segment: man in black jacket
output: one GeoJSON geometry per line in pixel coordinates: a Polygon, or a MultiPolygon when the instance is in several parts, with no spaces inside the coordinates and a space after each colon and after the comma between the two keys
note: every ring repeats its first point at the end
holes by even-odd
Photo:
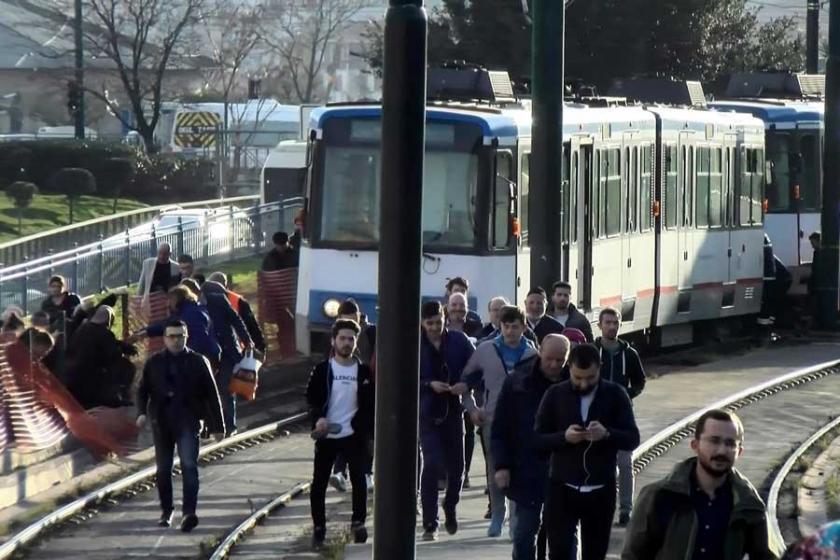
{"type": "Polygon", "coordinates": [[[137,405],[137,426],[142,429],[148,416],[152,427],[157,471],[156,479],[162,513],[158,525],[165,528],[171,524],[173,512],[172,469],[175,448],[177,444],[183,481],[183,514],[181,530],[188,533],[198,525],[196,510],[199,485],[198,465],[199,435],[201,431],[201,421],[205,422],[210,433],[223,434],[225,430],[219,395],[208,361],[202,356],[186,348],[187,325],[179,320],[173,320],[166,326],[164,334],[166,349],[156,353],[146,361],[138,392],[137,405]]]}
{"type": "Polygon", "coordinates": [[[575,542],[575,528],[580,521],[583,560],[602,560],[606,557],[616,501],[615,488],[616,453],[620,450],[630,451],[639,445],[640,438],[629,397],[622,387],[600,378],[600,353],[594,345],[583,344],[572,349],[569,356],[570,380],[551,387],[546,393],[540,405],[535,422],[536,443],[541,449],[551,452],[549,482],[546,499],[544,518],[552,560],[565,560],[569,558],[575,542]]]}
{"type": "Polygon", "coordinates": [[[545,290],[539,286],[531,288],[526,297],[525,305],[526,309],[527,322],[526,326],[533,330],[540,345],[547,334],[561,334],[565,326],[546,314],[547,302],[547,296],[545,290]]]}
{"type": "Polygon", "coordinates": [[[354,321],[341,319],[335,322],[332,328],[333,357],[315,366],[310,375],[306,395],[315,443],[315,452],[310,499],[311,513],[313,521],[313,547],[320,548],[323,544],[326,534],[325,494],[336,457],[340,452],[348,462],[352,487],[352,510],[351,529],[355,543],[363,543],[368,539],[365,524],[367,504],[367,492],[365,472],[368,439],[373,432],[374,418],[374,384],[372,372],[367,365],[359,362],[354,355],[360,330],[359,325],[354,321]]]}
{"type": "MultiPolygon", "coordinates": [[[[600,310],[598,323],[602,336],[595,341],[595,346],[600,350],[601,364],[601,378],[620,385],[625,388],[631,400],[643,392],[646,380],[645,373],[638,353],[626,342],[617,338],[621,322],[620,312],[613,308],[607,307],[600,310]]],[[[634,477],[632,466],[632,453],[628,451],[619,451],[617,457],[619,472],[619,504],[620,508],[619,525],[624,527],[629,522],[633,505],[634,477]]]]}
{"type": "Polygon", "coordinates": [[[562,281],[556,281],[552,287],[552,317],[566,328],[575,328],[583,332],[588,342],[593,342],[593,334],[590,322],[586,316],[582,313],[571,303],[571,287],[569,283],[562,281]]]}
{"type": "MultiPolygon", "coordinates": [[[[491,452],[495,460],[495,479],[497,484],[513,502],[513,557],[517,560],[534,560],[536,556],[535,542],[541,523],[541,515],[548,475],[548,459],[535,448],[534,422],[539,405],[546,391],[553,385],[560,382],[567,360],[570,344],[567,338],[561,335],[550,334],[544,340],[538,356],[520,363],[504,383],[496,407],[491,434],[491,452]]],[[[544,547],[545,534],[540,539],[544,547]]]]}

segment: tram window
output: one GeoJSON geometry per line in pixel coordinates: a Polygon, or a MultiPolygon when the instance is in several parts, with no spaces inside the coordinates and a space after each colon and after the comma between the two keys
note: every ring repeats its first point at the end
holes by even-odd
{"type": "MultiPolygon", "coordinates": [[[[569,238],[569,208],[570,186],[571,167],[570,158],[570,146],[567,142],[563,147],[562,177],[561,186],[561,209],[562,213],[561,220],[561,238],[563,242],[568,242],[569,238]]],[[[575,166],[577,165],[577,152],[574,156],[575,166]]]]}
{"type": "Polygon", "coordinates": [[[589,209],[591,214],[590,218],[593,238],[597,238],[601,237],[603,231],[602,222],[602,217],[604,213],[601,204],[602,197],[601,193],[603,192],[607,174],[607,156],[604,150],[596,151],[595,160],[596,179],[593,183],[592,188],[592,195],[589,209]]]}
{"type": "Polygon", "coordinates": [[[695,182],[695,209],[696,211],[695,222],[698,228],[706,228],[709,224],[709,201],[710,179],[709,175],[710,165],[710,148],[706,147],[700,147],[697,151],[697,164],[696,168],[697,172],[695,182]]]}
{"type": "Polygon", "coordinates": [[[520,160],[519,205],[520,238],[523,245],[529,245],[529,199],[530,167],[531,153],[524,153],[520,160]]]}
{"type": "Polygon", "coordinates": [[[640,184],[639,188],[640,192],[639,215],[641,232],[649,231],[651,224],[651,179],[650,175],[651,171],[651,146],[643,146],[641,153],[641,160],[640,165],[641,171],[640,184]]]}
{"type": "Polygon", "coordinates": [[[325,241],[368,243],[379,241],[379,193],[378,184],[380,172],[380,157],[377,149],[365,147],[328,147],[324,174],[323,197],[323,208],[321,212],[320,237],[325,241]]]}
{"type": "Polygon", "coordinates": [[[773,182],[769,186],[767,194],[768,200],[768,208],[770,212],[790,212],[794,205],[791,189],[791,137],[789,133],[776,131],[769,131],[768,136],[768,155],[773,167],[773,182]]]}
{"type": "Polygon", "coordinates": [[[716,148],[711,150],[709,178],[709,225],[713,227],[718,227],[722,225],[723,221],[723,195],[721,165],[721,148],[716,148]]]}
{"type": "Polygon", "coordinates": [[[818,137],[818,131],[813,132],[803,133],[800,137],[801,171],[801,181],[800,185],[801,207],[803,210],[820,211],[820,174],[821,168],[820,153],[818,137]]]}
{"type": "Polygon", "coordinates": [[[755,149],[747,151],[751,154],[752,183],[751,200],[751,225],[760,225],[763,223],[762,208],[764,180],[764,167],[763,169],[764,154],[763,150],[755,149]]]}
{"type": "Polygon", "coordinates": [[[605,199],[606,213],[606,234],[608,237],[621,233],[621,151],[617,149],[607,151],[608,167],[606,181],[605,199]]]}
{"type": "Polygon", "coordinates": [[[666,228],[675,228],[677,224],[677,217],[678,201],[677,197],[678,189],[678,149],[674,146],[665,146],[666,159],[665,164],[666,176],[665,209],[665,224],[666,228]]]}
{"type": "Polygon", "coordinates": [[[626,167],[628,171],[628,177],[626,199],[626,204],[625,231],[631,233],[638,229],[636,213],[638,192],[639,158],[639,151],[638,147],[634,147],[632,151],[628,148],[626,151],[626,167]]]}
{"type": "Polygon", "coordinates": [[[509,246],[510,236],[510,209],[513,167],[513,161],[510,152],[497,152],[496,157],[496,175],[493,205],[491,247],[496,250],[504,250],[509,246]]]}

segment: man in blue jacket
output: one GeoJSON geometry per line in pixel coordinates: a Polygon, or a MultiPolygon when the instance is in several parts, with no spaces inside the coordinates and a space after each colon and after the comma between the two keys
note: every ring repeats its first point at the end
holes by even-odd
{"type": "Polygon", "coordinates": [[[452,386],[459,381],[464,368],[474,351],[474,347],[464,333],[449,330],[444,327],[443,306],[437,301],[427,301],[421,308],[420,386],[419,407],[419,431],[422,456],[421,497],[424,540],[436,540],[438,533],[438,481],[445,477],[447,481],[444,503],[445,527],[449,534],[455,534],[458,528],[456,506],[459,501],[464,468],[464,433],[460,397],[452,391],[452,386]]]}
{"type": "Polygon", "coordinates": [[[242,359],[242,351],[251,349],[255,346],[243,321],[228,301],[226,289],[220,283],[208,281],[201,286],[201,297],[208,311],[216,339],[221,347],[221,356],[217,378],[225,419],[225,425],[229,436],[236,431],[236,402],[235,397],[228,389],[233,373],[234,366],[242,359]]]}
{"type": "Polygon", "coordinates": [[[495,481],[513,503],[513,557],[517,560],[534,560],[536,556],[535,541],[540,528],[542,508],[548,476],[548,460],[544,453],[539,452],[535,445],[534,422],[539,405],[547,389],[560,381],[567,361],[570,344],[567,338],[561,335],[549,334],[543,341],[539,355],[519,364],[512,375],[505,380],[497,404],[492,429],[491,453],[495,461],[495,481]]]}

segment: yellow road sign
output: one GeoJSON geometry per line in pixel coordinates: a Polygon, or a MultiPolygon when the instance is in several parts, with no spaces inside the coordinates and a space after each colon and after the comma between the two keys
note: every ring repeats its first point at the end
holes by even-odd
{"type": "Polygon", "coordinates": [[[221,118],[217,113],[209,111],[189,111],[176,114],[174,141],[175,146],[186,148],[210,148],[215,146],[216,138],[221,122],[221,118]]]}

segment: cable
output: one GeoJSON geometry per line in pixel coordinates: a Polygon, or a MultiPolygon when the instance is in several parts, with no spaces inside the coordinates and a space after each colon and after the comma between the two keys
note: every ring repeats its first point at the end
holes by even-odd
{"type": "Polygon", "coordinates": [[[590,440],[589,444],[583,454],[583,466],[586,476],[584,481],[581,487],[588,485],[588,482],[591,475],[587,467],[586,456],[592,446],[594,442],[590,440]]]}

